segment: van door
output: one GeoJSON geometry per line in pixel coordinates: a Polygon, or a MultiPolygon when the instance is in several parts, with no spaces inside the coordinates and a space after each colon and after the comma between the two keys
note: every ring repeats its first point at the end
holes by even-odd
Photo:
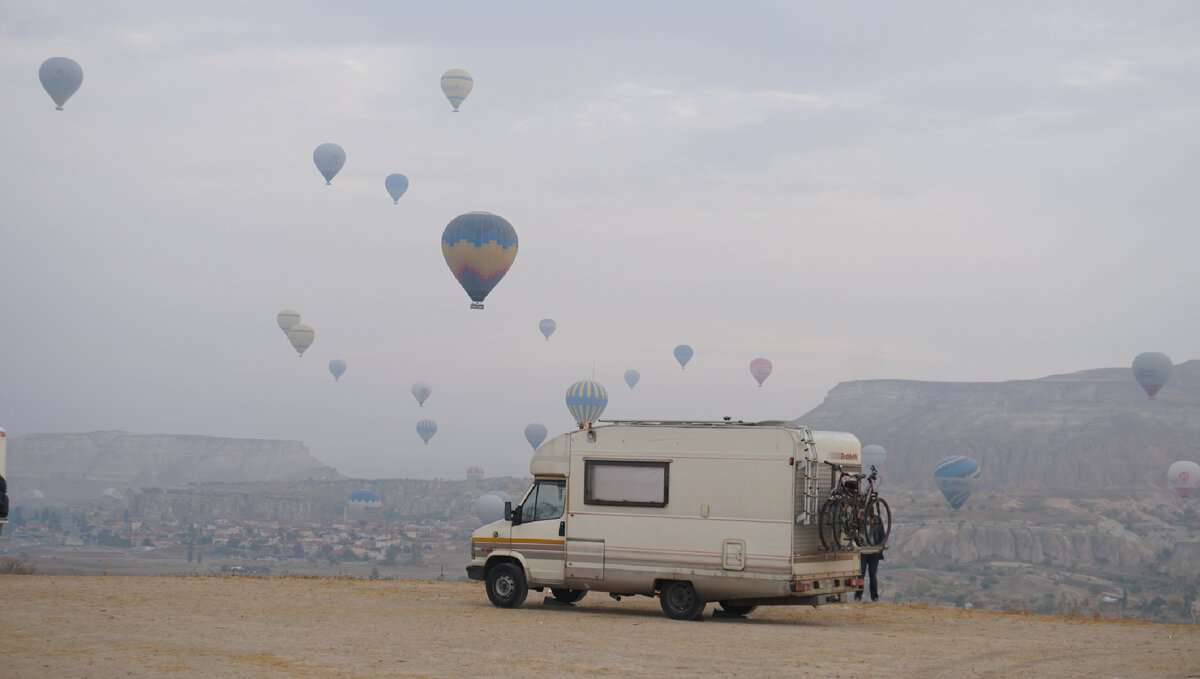
{"type": "Polygon", "coordinates": [[[562,584],[564,576],[565,546],[564,529],[566,498],[566,481],[562,479],[537,479],[518,508],[514,508],[514,514],[520,517],[519,523],[511,528],[511,549],[524,557],[530,578],[536,584],[562,584]]]}

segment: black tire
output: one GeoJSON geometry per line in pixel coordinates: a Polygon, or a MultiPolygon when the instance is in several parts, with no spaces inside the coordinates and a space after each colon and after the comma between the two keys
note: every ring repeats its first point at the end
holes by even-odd
{"type": "Polygon", "coordinates": [[[839,499],[827,499],[822,505],[818,515],[818,533],[823,548],[829,551],[842,551],[850,546],[851,540],[847,523],[851,509],[848,504],[839,499]]]}
{"type": "Polygon", "coordinates": [[[522,567],[512,563],[503,563],[494,567],[487,576],[486,583],[486,589],[489,600],[497,607],[504,608],[512,608],[520,606],[526,599],[528,592],[528,588],[522,567]]]}
{"type": "Polygon", "coordinates": [[[890,536],[891,520],[890,508],[885,500],[876,497],[867,508],[865,521],[867,525],[864,528],[864,535],[867,545],[873,547],[882,547],[886,545],[887,540],[890,536]]]}
{"type": "Polygon", "coordinates": [[[551,592],[554,598],[562,603],[571,604],[578,602],[587,594],[587,590],[579,590],[551,588],[551,592]]]}
{"type": "Polygon", "coordinates": [[[748,605],[734,604],[724,601],[719,602],[721,608],[726,614],[734,616],[744,616],[749,614],[757,608],[757,605],[748,605]]]}
{"type": "Polygon", "coordinates": [[[672,581],[665,584],[660,593],[660,603],[665,614],[672,619],[681,620],[693,620],[702,615],[706,603],[698,597],[691,583],[684,581],[672,581]]]}

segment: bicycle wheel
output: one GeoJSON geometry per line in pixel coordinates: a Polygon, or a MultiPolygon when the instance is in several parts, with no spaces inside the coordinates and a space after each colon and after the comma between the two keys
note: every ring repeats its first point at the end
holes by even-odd
{"type": "Polygon", "coordinates": [[[837,501],[833,499],[826,499],[822,504],[818,513],[818,534],[822,548],[828,551],[834,549],[836,544],[834,540],[835,531],[836,507],[837,501]]]}
{"type": "Polygon", "coordinates": [[[868,506],[866,512],[866,525],[864,531],[864,536],[867,546],[884,547],[890,534],[891,524],[891,517],[890,508],[886,501],[881,498],[875,498],[868,506]]]}

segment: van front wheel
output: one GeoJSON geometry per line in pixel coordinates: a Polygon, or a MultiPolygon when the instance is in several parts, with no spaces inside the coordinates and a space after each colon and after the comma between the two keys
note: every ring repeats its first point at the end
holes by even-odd
{"type": "Polygon", "coordinates": [[[487,576],[486,585],[487,594],[490,600],[496,607],[505,608],[519,607],[527,597],[528,589],[522,568],[518,565],[511,563],[504,563],[498,565],[491,570],[487,576]]]}
{"type": "Polygon", "coordinates": [[[660,594],[660,603],[665,614],[672,619],[681,620],[693,620],[701,615],[705,607],[705,602],[698,597],[691,583],[683,581],[671,581],[664,585],[660,594]]]}

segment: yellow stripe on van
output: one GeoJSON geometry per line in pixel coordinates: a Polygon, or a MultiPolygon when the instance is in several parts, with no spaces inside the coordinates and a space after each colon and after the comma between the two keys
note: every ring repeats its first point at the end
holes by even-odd
{"type": "Polygon", "coordinates": [[[565,545],[565,540],[520,539],[493,538],[473,538],[473,542],[500,544],[535,544],[558,545],[565,545]]]}

